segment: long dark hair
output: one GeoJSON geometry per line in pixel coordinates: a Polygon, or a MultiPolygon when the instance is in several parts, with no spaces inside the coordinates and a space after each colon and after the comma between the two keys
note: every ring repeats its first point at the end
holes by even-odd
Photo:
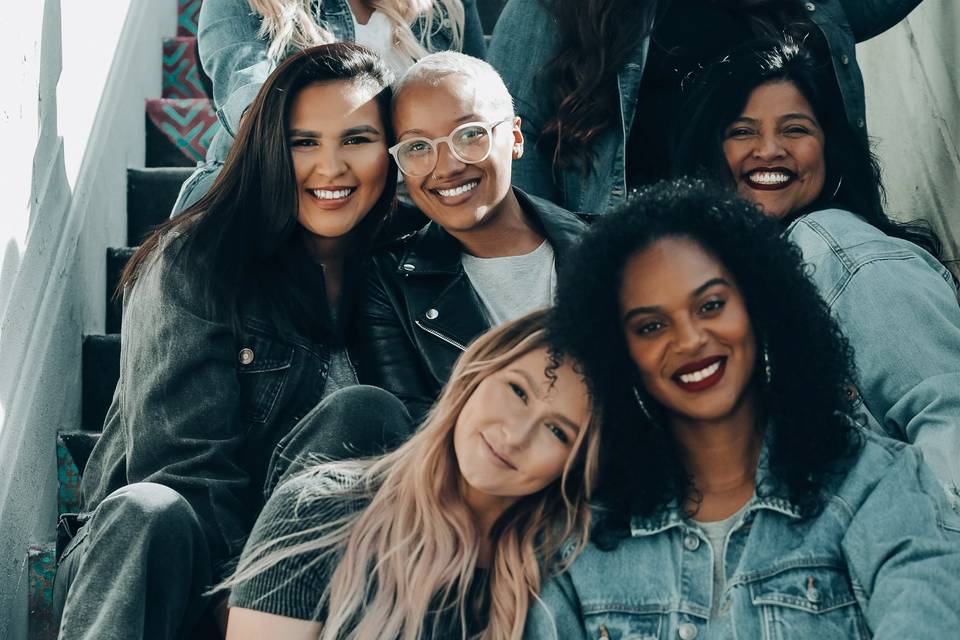
{"type": "Polygon", "coordinates": [[[632,387],[641,383],[625,339],[619,297],[627,259],[664,238],[687,238],[701,246],[731,273],[746,303],[757,342],[766,346],[772,374],[768,384],[759,355],[754,379],[767,425],[767,462],[773,482],[757,489],[758,494],[787,497],[807,515],[821,508],[823,487],[844,472],[844,460],[860,446],[849,385],[856,380],[851,349],[804,269],[799,250],[783,238],[780,225],[725,188],[698,180],[683,179],[658,183],[642,190],[619,209],[599,218],[565,260],[559,275],[552,341],[578,361],[607,409],[597,499],[600,507],[595,539],[607,545],[625,532],[630,515],[651,516],[675,500],[680,506],[695,493],[684,467],[681,451],[666,427],[664,410],[651,400],[645,400],[655,421],[646,418],[639,407],[632,387]]]}
{"type": "Polygon", "coordinates": [[[822,192],[817,199],[802,211],[794,213],[791,218],[806,211],[834,207],[852,211],[887,235],[909,240],[941,260],[942,248],[940,241],[927,224],[919,221],[900,223],[891,220],[884,211],[884,194],[879,163],[871,151],[867,139],[847,118],[840,92],[829,60],[821,60],[806,47],[790,39],[762,40],[746,44],[724,59],[708,67],[690,87],[677,123],[671,163],[675,176],[701,173],[733,183],[734,179],[723,153],[724,132],[731,122],[740,116],[754,89],[769,82],[791,82],[809,102],[824,134],[826,175],[822,192]]]}
{"type": "MultiPolygon", "coordinates": [[[[617,85],[617,74],[623,68],[638,42],[652,31],[656,18],[664,12],[671,0],[536,0],[544,3],[556,17],[560,40],[557,54],[548,64],[542,77],[545,90],[552,96],[556,114],[546,122],[542,131],[542,144],[551,151],[555,168],[566,168],[578,166],[586,171],[592,156],[591,146],[598,134],[620,122],[620,101],[617,85]]],[[[799,0],[719,0],[723,4],[747,13],[751,29],[758,35],[771,35],[780,33],[798,23],[803,14],[799,7],[799,0]]]]}
{"type": "MultiPolygon", "coordinates": [[[[388,142],[393,138],[389,108],[391,75],[376,53],[352,43],[335,43],[309,48],[289,57],[267,78],[246,113],[221,172],[208,193],[184,213],[158,227],[137,250],[123,272],[118,290],[135,282],[150,257],[159,250],[162,237],[178,237],[171,272],[183,281],[180,286],[196,287],[197,296],[207,304],[210,316],[230,322],[238,329],[241,298],[259,301],[258,306],[279,329],[309,336],[330,324],[323,298],[305,275],[318,270],[305,241],[309,233],[298,222],[299,199],[288,136],[291,105],[304,87],[317,82],[348,81],[368,83],[380,89],[376,99],[388,142]]],[[[353,247],[364,248],[393,207],[396,187],[396,171],[388,169],[386,186],[379,199],[353,232],[353,247]]]]}

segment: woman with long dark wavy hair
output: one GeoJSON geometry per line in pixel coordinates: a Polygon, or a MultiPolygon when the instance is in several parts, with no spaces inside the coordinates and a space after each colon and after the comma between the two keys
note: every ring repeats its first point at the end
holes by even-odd
{"type": "Polygon", "coordinates": [[[873,428],[886,435],[918,445],[950,493],[960,499],[960,310],[955,282],[941,259],[940,241],[925,223],[898,223],[885,214],[879,166],[867,143],[842,114],[842,100],[827,64],[800,45],[787,41],[760,41],[743,47],[705,71],[691,89],[680,119],[685,123],[674,151],[674,170],[680,175],[698,172],[720,179],[781,223],[786,237],[799,247],[812,279],[855,350],[863,413],[873,428]]]}
{"type": "Polygon", "coordinates": [[[676,120],[682,86],[688,75],[723,55],[748,38],[789,34],[805,39],[829,56],[840,84],[846,117],[865,135],[865,112],[862,79],[856,60],[854,45],[892,27],[921,1],[773,0],[510,0],[499,18],[488,52],[488,60],[499,70],[516,102],[517,113],[523,120],[527,151],[515,170],[515,183],[527,192],[547,198],[573,211],[603,213],[619,204],[630,190],[668,175],[669,132],[676,120]]]}
{"type": "Polygon", "coordinates": [[[658,183],[594,224],[560,273],[554,332],[558,346],[576,358],[595,383],[610,417],[605,426],[592,542],[567,571],[550,582],[528,618],[527,636],[533,638],[869,638],[936,637],[951,635],[960,623],[960,520],[917,448],[861,429],[848,388],[855,380],[850,348],[804,270],[798,250],[782,237],[780,226],[728,191],[689,179],[658,183]]]}
{"type": "Polygon", "coordinates": [[[87,465],[81,488],[83,513],[67,523],[66,534],[74,536],[60,556],[56,587],[64,604],[60,638],[186,638],[211,603],[202,594],[229,571],[267,495],[302,462],[301,454],[318,454],[336,458],[379,451],[379,446],[408,434],[409,420],[402,405],[383,390],[359,386],[345,347],[354,287],[373,236],[393,207],[396,173],[386,151],[392,136],[389,114],[391,75],[376,54],[355,44],[332,44],[306,50],[287,59],[265,82],[248,112],[221,175],[209,193],[183,215],[160,226],[135,253],[120,280],[124,298],[119,381],[98,442],[87,465]]]}

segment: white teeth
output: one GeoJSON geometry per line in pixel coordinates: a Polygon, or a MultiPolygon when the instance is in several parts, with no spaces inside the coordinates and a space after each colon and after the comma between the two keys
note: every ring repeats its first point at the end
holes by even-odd
{"type": "Polygon", "coordinates": [[[455,188],[449,189],[438,189],[437,193],[444,197],[451,197],[463,194],[474,189],[479,184],[479,180],[473,180],[455,188]]]}
{"type": "Polygon", "coordinates": [[[328,200],[341,199],[346,197],[351,194],[354,189],[350,188],[345,189],[333,190],[316,189],[310,190],[317,199],[328,200]]]}
{"type": "Polygon", "coordinates": [[[749,174],[749,178],[752,182],[763,185],[772,185],[781,184],[787,182],[791,179],[791,175],[778,171],[759,171],[749,174]]]}
{"type": "Polygon", "coordinates": [[[679,376],[680,380],[685,383],[698,382],[714,374],[720,368],[721,361],[717,360],[712,364],[698,371],[692,372],[688,374],[683,374],[679,376]]]}

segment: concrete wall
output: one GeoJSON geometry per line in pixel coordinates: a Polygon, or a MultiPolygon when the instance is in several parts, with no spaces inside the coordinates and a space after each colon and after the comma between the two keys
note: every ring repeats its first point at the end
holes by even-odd
{"type": "Polygon", "coordinates": [[[0,42],[0,188],[4,204],[0,219],[0,479],[0,638],[23,638],[26,632],[26,546],[54,540],[56,482],[54,445],[57,429],[79,429],[82,334],[103,332],[105,297],[105,247],[126,245],[126,167],[144,164],[144,98],[160,96],[162,38],[176,33],[175,0],[102,0],[95,5],[57,0],[33,0],[5,8],[6,35],[0,42]]]}
{"type": "MultiPolygon", "coordinates": [[[[960,40],[960,4],[953,0],[926,0],[904,21],[884,34],[858,46],[857,55],[862,67],[865,81],[869,130],[883,165],[890,213],[900,219],[926,218],[944,241],[947,258],[960,261],[960,40]]],[[[960,275],[960,264],[953,263],[954,272],[960,275]]]]}

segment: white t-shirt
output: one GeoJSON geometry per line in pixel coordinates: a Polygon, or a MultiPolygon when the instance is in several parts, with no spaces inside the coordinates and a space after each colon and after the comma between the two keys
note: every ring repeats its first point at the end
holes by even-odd
{"type": "Polygon", "coordinates": [[[463,253],[461,257],[461,263],[474,289],[485,306],[492,324],[496,325],[515,319],[532,311],[552,305],[556,283],[555,256],[549,242],[545,241],[532,252],[522,255],[491,258],[479,258],[463,253]]]}

